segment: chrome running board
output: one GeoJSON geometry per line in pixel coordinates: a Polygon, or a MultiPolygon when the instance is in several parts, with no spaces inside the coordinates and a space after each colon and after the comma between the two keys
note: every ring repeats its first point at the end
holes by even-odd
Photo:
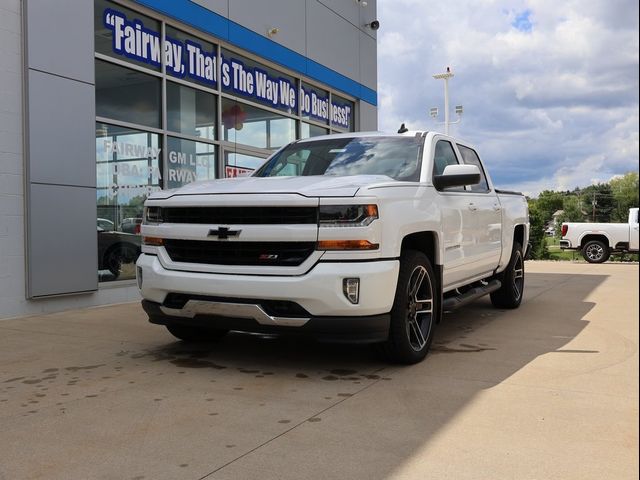
{"type": "Polygon", "coordinates": [[[443,303],[443,310],[446,312],[450,312],[467,304],[483,296],[493,292],[501,288],[502,283],[498,280],[493,280],[486,284],[475,287],[460,295],[445,299],[443,303]]]}

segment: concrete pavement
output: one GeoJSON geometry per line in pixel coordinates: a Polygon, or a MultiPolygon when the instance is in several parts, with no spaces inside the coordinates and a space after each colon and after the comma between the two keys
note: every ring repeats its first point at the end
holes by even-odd
{"type": "Polygon", "coordinates": [[[485,298],[447,317],[437,330],[433,350],[424,363],[408,367],[385,365],[365,346],[330,345],[284,337],[231,334],[218,344],[187,346],[174,340],[163,328],[149,324],[137,303],[0,321],[0,479],[449,479],[638,479],[638,265],[608,263],[600,265],[527,261],[525,302],[518,311],[496,311],[485,298]]]}

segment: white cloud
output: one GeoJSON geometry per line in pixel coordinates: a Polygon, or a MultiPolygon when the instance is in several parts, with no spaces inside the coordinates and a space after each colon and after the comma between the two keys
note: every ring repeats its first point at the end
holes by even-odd
{"type": "Polygon", "coordinates": [[[585,186],[609,181],[613,176],[601,173],[601,169],[606,159],[601,154],[586,158],[577,164],[561,167],[549,177],[548,177],[516,183],[511,186],[514,190],[520,191],[529,196],[537,196],[542,190],[554,190],[561,191],[572,190],[578,186],[585,186]]]}
{"type": "Polygon", "coordinates": [[[443,130],[427,116],[431,106],[443,107],[442,82],[431,77],[451,64],[456,75],[451,81],[451,103],[466,106],[462,123],[452,128],[452,132],[475,143],[491,170],[496,184],[507,187],[526,186],[537,194],[536,186],[572,188],[583,182],[606,180],[617,174],[638,169],[638,3],[633,0],[591,1],[577,0],[479,1],[464,0],[442,4],[412,0],[380,1],[378,5],[381,27],[379,39],[379,125],[382,130],[395,131],[404,120],[410,129],[443,130]]]}

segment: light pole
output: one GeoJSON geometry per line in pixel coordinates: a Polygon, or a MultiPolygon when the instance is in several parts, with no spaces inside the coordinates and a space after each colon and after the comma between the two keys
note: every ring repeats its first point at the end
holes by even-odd
{"type": "MultiPolygon", "coordinates": [[[[445,134],[449,136],[449,125],[453,123],[457,123],[461,120],[459,119],[455,122],[449,122],[449,93],[448,82],[454,75],[449,66],[444,73],[433,75],[433,78],[437,80],[444,79],[444,116],[445,134]]],[[[463,110],[461,106],[456,106],[456,113],[460,116],[463,110]]],[[[431,116],[433,117],[437,116],[437,109],[431,109],[431,116]]]]}

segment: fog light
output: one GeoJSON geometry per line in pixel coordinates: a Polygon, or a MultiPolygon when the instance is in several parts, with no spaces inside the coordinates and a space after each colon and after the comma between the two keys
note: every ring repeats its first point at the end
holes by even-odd
{"type": "Polygon", "coordinates": [[[136,273],[137,285],[140,290],[142,288],[143,278],[143,271],[141,267],[137,266],[136,269],[136,273]]]}
{"type": "Polygon", "coordinates": [[[343,292],[346,298],[353,304],[357,304],[359,300],[359,286],[360,278],[344,278],[343,281],[343,292]]]}

